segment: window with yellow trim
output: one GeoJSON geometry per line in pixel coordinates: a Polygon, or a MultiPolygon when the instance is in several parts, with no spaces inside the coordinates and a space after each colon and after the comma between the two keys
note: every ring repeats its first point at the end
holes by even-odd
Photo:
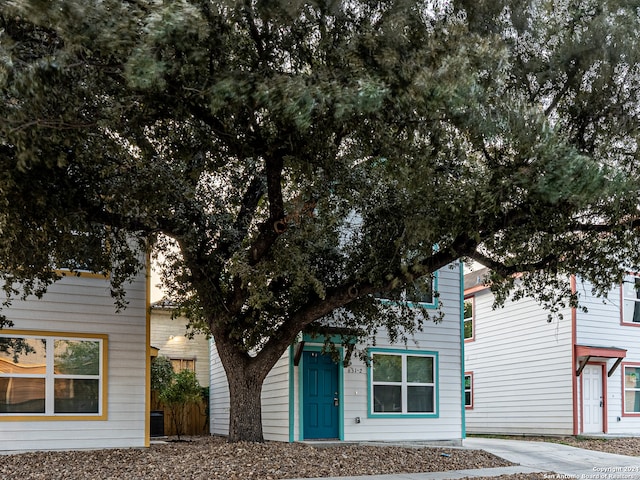
{"type": "Polygon", "coordinates": [[[104,344],[103,338],[92,338],[40,335],[12,335],[4,334],[0,339],[0,416],[10,415],[75,416],[93,416],[102,415],[104,344]]]}

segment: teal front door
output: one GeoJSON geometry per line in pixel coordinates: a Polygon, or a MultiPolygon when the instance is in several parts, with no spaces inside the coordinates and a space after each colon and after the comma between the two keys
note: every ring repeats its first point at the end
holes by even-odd
{"type": "Polygon", "coordinates": [[[303,355],[303,433],[304,439],[336,439],[339,435],[339,405],[338,376],[338,366],[329,355],[324,355],[320,352],[306,351],[303,355]]]}

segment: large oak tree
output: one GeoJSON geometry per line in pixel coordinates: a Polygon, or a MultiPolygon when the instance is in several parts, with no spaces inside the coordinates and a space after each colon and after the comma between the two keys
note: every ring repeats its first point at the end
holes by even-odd
{"type": "Polygon", "coordinates": [[[141,269],[139,250],[153,244],[162,255],[167,287],[196,327],[208,329],[214,335],[231,391],[230,440],[261,440],[260,391],[266,374],[302,329],[318,329],[318,320],[363,336],[385,328],[393,338],[411,333],[426,319],[423,312],[400,305],[400,315],[372,295],[380,291],[392,298],[461,256],[481,261],[504,279],[519,271],[541,300],[551,300],[544,287],[578,271],[602,288],[620,278],[622,268],[639,269],[638,226],[639,2],[604,0],[529,1],[207,0],[5,0],[0,5],[0,259],[7,299],[40,294],[57,278],[56,267],[109,271],[115,303],[125,305],[126,280],[141,269]]]}

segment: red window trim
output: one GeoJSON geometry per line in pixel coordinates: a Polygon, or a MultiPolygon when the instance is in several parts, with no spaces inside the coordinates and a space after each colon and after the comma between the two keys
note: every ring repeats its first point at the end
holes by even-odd
{"type": "Polygon", "coordinates": [[[621,367],[622,368],[621,373],[621,384],[622,392],[621,399],[622,397],[621,403],[622,403],[621,407],[622,417],[640,417],[640,412],[625,412],[625,367],[629,366],[632,367],[640,367],[640,362],[622,362],[621,367]]]}

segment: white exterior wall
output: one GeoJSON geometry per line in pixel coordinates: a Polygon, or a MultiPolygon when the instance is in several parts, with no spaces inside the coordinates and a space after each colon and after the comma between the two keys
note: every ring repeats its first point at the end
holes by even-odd
{"type": "Polygon", "coordinates": [[[571,334],[571,312],[569,308],[563,311],[564,318],[548,323],[546,310],[533,300],[525,299],[515,302],[507,301],[504,308],[493,310],[493,295],[487,288],[475,294],[475,340],[465,343],[465,371],[473,373],[473,408],[466,410],[466,433],[545,434],[573,434],[572,361],[573,350],[571,334]]]}
{"type": "MultiPolygon", "coordinates": [[[[367,366],[354,356],[352,365],[344,370],[344,441],[402,441],[406,440],[427,441],[462,441],[462,403],[461,310],[461,297],[460,272],[457,265],[455,269],[443,268],[438,273],[438,290],[440,294],[439,301],[445,315],[444,320],[437,325],[432,322],[425,324],[424,331],[416,334],[417,345],[410,340],[406,348],[411,351],[418,350],[437,352],[438,356],[437,408],[438,412],[437,418],[423,418],[406,416],[398,418],[382,418],[368,417],[367,374],[367,366]],[[360,417],[360,423],[356,423],[356,417],[360,417]]],[[[388,338],[383,334],[377,337],[376,348],[406,349],[402,344],[390,344],[388,338]]]]}
{"type": "MultiPolygon", "coordinates": [[[[621,324],[621,307],[620,286],[611,289],[607,299],[598,298],[591,295],[591,286],[588,282],[577,281],[577,289],[581,304],[587,307],[588,312],[577,311],[576,344],[581,345],[622,348],[628,350],[622,363],[608,379],[605,374],[606,386],[606,406],[607,434],[627,434],[640,435],[640,416],[623,416],[623,367],[624,363],[640,363],[640,326],[626,325],[621,324]]],[[[613,366],[615,359],[606,360],[602,359],[595,362],[600,363],[606,362],[607,371],[613,366]]],[[[580,396],[578,391],[578,406],[580,406],[580,396]]],[[[578,414],[581,421],[581,412],[579,408],[578,414]]]]}
{"type": "Polygon", "coordinates": [[[230,394],[226,375],[218,354],[215,344],[215,339],[210,339],[210,363],[211,367],[210,372],[210,433],[213,435],[220,435],[227,436],[229,431],[230,407],[230,394]]]}
{"type": "Polygon", "coordinates": [[[289,354],[289,348],[278,361],[265,380],[262,393],[262,415],[263,433],[266,440],[280,441],[289,442],[289,363],[290,359],[289,354]]]}
{"type": "MultiPolygon", "coordinates": [[[[397,418],[368,418],[367,366],[354,355],[350,366],[342,371],[342,430],[345,441],[396,441],[411,440],[460,442],[463,436],[462,413],[461,287],[460,268],[457,264],[453,269],[445,268],[439,271],[438,280],[439,301],[446,317],[440,324],[427,323],[423,331],[416,334],[417,345],[410,341],[406,347],[402,344],[391,345],[383,333],[376,340],[376,348],[390,348],[400,350],[423,350],[438,353],[437,388],[437,404],[438,414],[436,418],[419,418],[406,416],[397,418]],[[360,418],[360,423],[356,423],[356,417],[360,418]]],[[[264,436],[266,440],[289,441],[300,441],[300,394],[299,390],[300,368],[292,365],[293,359],[288,348],[265,381],[262,395],[264,436]],[[288,406],[292,399],[294,405],[288,406]]],[[[229,392],[225,373],[212,341],[211,356],[211,434],[227,435],[229,423],[229,392]]]]}
{"type": "Polygon", "coordinates": [[[147,347],[146,316],[147,301],[144,275],[140,275],[129,287],[127,297],[129,304],[127,309],[116,315],[108,281],[101,278],[79,277],[67,277],[50,287],[48,293],[40,300],[15,301],[11,307],[2,310],[14,323],[14,327],[0,331],[9,333],[13,330],[41,332],[73,332],[91,334],[103,334],[108,336],[107,380],[108,386],[107,419],[98,421],[49,419],[44,420],[8,421],[0,416],[0,451],[10,451],[128,447],[145,447],[147,347]]]}
{"type": "Polygon", "coordinates": [[[187,320],[183,318],[171,319],[171,309],[152,308],[151,313],[151,346],[159,349],[158,354],[169,358],[191,359],[195,360],[195,371],[198,382],[204,387],[209,386],[210,377],[209,372],[210,367],[209,358],[209,343],[205,335],[197,334],[192,339],[185,337],[187,320]]]}
{"type": "MultiPolygon", "coordinates": [[[[263,385],[262,398],[262,410],[263,432],[265,440],[284,441],[289,441],[289,350],[287,349],[267,377],[263,385]]],[[[229,431],[230,405],[230,397],[226,374],[223,367],[213,340],[212,339],[210,352],[211,362],[210,408],[210,432],[214,435],[227,436],[229,431]]]]}
{"type": "MultiPolygon", "coordinates": [[[[438,290],[440,294],[439,301],[445,314],[444,320],[440,324],[426,323],[423,331],[416,334],[417,345],[410,340],[406,347],[402,344],[390,344],[386,335],[382,332],[376,339],[376,348],[387,348],[400,351],[405,350],[414,351],[421,350],[438,353],[437,388],[437,403],[438,415],[434,418],[425,418],[408,416],[392,418],[369,417],[367,366],[354,353],[349,367],[343,369],[342,398],[342,430],[345,441],[405,441],[460,442],[463,435],[462,406],[461,301],[460,271],[457,266],[453,269],[445,268],[438,272],[438,290]]],[[[301,440],[300,409],[300,397],[299,388],[301,369],[295,366],[293,373],[293,395],[295,406],[293,413],[293,441],[301,440]]]]}

